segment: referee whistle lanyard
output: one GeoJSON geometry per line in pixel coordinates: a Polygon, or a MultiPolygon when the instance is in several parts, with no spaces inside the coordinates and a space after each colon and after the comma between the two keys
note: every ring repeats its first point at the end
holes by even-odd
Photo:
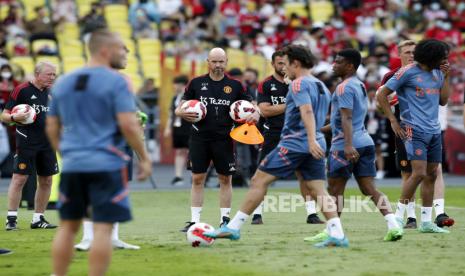
{"type": "Polygon", "coordinates": [[[230,137],[236,141],[240,142],[245,144],[254,145],[260,144],[264,142],[264,138],[260,132],[254,124],[250,125],[247,123],[233,129],[230,133],[230,137]]]}

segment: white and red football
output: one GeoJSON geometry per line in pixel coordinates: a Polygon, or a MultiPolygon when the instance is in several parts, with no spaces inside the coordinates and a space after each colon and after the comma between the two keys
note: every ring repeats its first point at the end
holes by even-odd
{"type": "Polygon", "coordinates": [[[245,119],[251,114],[252,114],[256,111],[255,107],[251,102],[244,100],[238,100],[233,103],[230,107],[230,115],[233,120],[239,123],[245,123],[245,119]]]}
{"type": "Polygon", "coordinates": [[[24,120],[22,121],[18,121],[18,123],[26,125],[28,124],[32,124],[36,119],[37,115],[35,109],[29,105],[27,104],[19,104],[14,107],[11,112],[12,115],[24,113],[28,113],[28,117],[24,120]]]}
{"type": "Polygon", "coordinates": [[[189,112],[193,112],[197,113],[197,117],[195,121],[193,122],[197,122],[203,119],[204,119],[207,114],[207,110],[204,104],[201,102],[197,100],[189,100],[185,102],[184,102],[182,106],[181,107],[184,111],[189,112]]]}
{"type": "Polygon", "coordinates": [[[215,230],[211,225],[204,223],[196,223],[190,227],[187,232],[187,240],[189,244],[193,247],[205,247],[210,246],[214,243],[215,239],[213,238],[207,237],[202,234],[205,232],[211,232],[215,230]]]}

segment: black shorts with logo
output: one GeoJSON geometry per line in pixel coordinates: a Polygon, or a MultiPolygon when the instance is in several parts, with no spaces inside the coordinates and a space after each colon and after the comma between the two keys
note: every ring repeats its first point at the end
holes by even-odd
{"type": "Polygon", "coordinates": [[[33,150],[35,149],[17,149],[16,153],[14,156],[14,168],[13,172],[17,174],[30,175],[36,173],[40,176],[50,176],[58,173],[59,171],[58,165],[56,157],[56,153],[51,149],[33,150]]]}
{"type": "Polygon", "coordinates": [[[218,174],[227,175],[232,175],[236,172],[236,168],[233,144],[232,139],[228,137],[220,140],[205,140],[192,138],[189,141],[189,160],[192,173],[200,174],[201,173],[206,173],[211,161],[213,161],[214,166],[218,174]]]}
{"type": "Polygon", "coordinates": [[[401,171],[402,172],[406,172],[411,173],[412,169],[410,161],[408,158],[404,143],[403,142],[401,138],[395,137],[395,146],[396,150],[395,152],[397,169],[401,171]]]}
{"type": "Polygon", "coordinates": [[[120,170],[104,172],[63,172],[61,176],[59,189],[60,193],[58,207],[61,220],[78,220],[84,218],[89,218],[94,222],[109,223],[130,221],[132,219],[128,194],[129,192],[127,182],[127,170],[124,168],[120,170]]]}

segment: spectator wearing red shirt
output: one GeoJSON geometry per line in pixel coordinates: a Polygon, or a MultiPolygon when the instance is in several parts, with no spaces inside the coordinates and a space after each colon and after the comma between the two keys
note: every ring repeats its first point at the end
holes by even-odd
{"type": "MultiPolygon", "coordinates": [[[[13,70],[9,64],[5,64],[0,67],[0,109],[3,110],[7,101],[8,101],[9,95],[14,89],[19,84],[14,78],[13,70]]],[[[15,138],[15,129],[13,126],[7,128],[8,138],[9,142],[10,150],[15,148],[16,143],[15,138]]]]}
{"type": "Polygon", "coordinates": [[[451,9],[449,13],[449,16],[453,23],[454,27],[458,29],[462,32],[465,32],[465,2],[461,2],[457,4],[454,9],[451,9]]]}
{"type": "Polygon", "coordinates": [[[452,22],[448,21],[445,21],[443,24],[443,28],[446,32],[446,37],[445,41],[450,43],[454,46],[457,47],[461,47],[462,45],[463,40],[462,39],[462,35],[459,29],[454,26],[452,22]]]}
{"type": "Polygon", "coordinates": [[[259,22],[259,18],[258,13],[251,8],[249,7],[245,7],[241,9],[239,16],[239,24],[240,32],[243,36],[252,37],[253,37],[255,31],[261,28],[261,26],[259,22]]]}
{"type": "Polygon", "coordinates": [[[236,29],[238,25],[238,17],[240,10],[240,5],[238,0],[226,0],[221,3],[221,4],[219,8],[220,14],[222,15],[220,19],[220,34],[224,34],[228,28],[232,28],[236,29]]]}
{"type": "Polygon", "coordinates": [[[378,9],[382,10],[386,10],[387,6],[386,0],[364,0],[361,8],[369,14],[374,14],[376,11],[378,9]]]}
{"type": "Polygon", "coordinates": [[[9,64],[5,64],[0,67],[0,107],[3,111],[4,107],[4,106],[8,99],[9,95],[18,84],[14,79],[13,71],[10,65],[9,64]]]}

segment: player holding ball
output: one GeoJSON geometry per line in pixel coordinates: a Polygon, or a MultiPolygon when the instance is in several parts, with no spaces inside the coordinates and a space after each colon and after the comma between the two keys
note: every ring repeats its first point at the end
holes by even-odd
{"type": "MultiPolygon", "coordinates": [[[[232,140],[229,135],[233,125],[233,121],[229,114],[231,104],[238,100],[252,100],[239,80],[234,79],[225,74],[228,60],[225,51],[220,48],[214,48],[209,53],[207,60],[210,73],[192,79],[187,86],[182,100],[175,111],[175,115],[181,117],[192,124],[189,145],[189,157],[192,173],[191,208],[191,219],[181,231],[186,232],[190,226],[200,221],[200,215],[202,210],[204,186],[207,170],[212,161],[218,174],[218,181],[220,185],[220,224],[228,223],[231,207],[232,188],[231,175],[236,172],[232,140]],[[184,102],[189,100],[198,100],[205,105],[207,110],[205,118],[197,122],[197,112],[188,112],[182,107],[184,102]]],[[[246,119],[246,123],[256,123],[259,119],[258,107],[255,112],[246,119]]]]}

